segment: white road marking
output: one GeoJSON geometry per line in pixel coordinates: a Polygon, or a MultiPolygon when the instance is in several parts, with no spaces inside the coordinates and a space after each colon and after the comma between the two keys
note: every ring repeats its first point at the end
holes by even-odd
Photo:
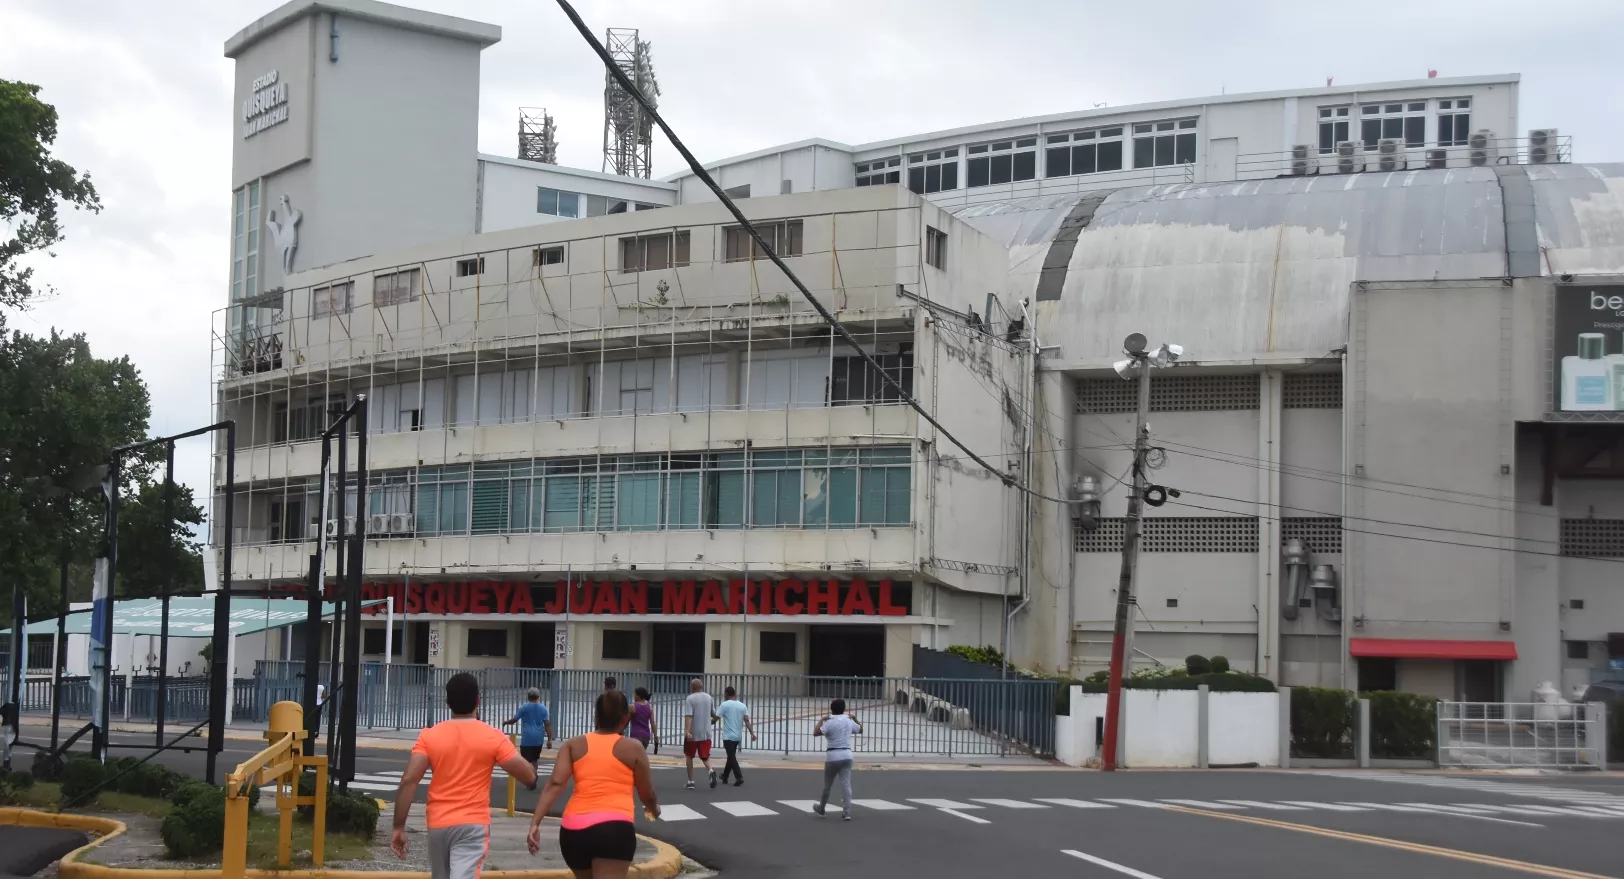
{"type": "Polygon", "coordinates": [[[707,816],[685,805],[679,804],[670,804],[661,806],[660,821],[673,821],[704,820],[707,816]]]}
{"type": "Polygon", "coordinates": [[[972,798],[975,802],[1015,809],[1043,809],[1050,807],[1046,805],[1011,799],[997,798],[972,798]]]}
{"type": "Polygon", "coordinates": [[[1544,827],[1545,825],[1528,822],[1470,814],[1444,806],[1417,803],[1403,804],[1356,802],[1348,804],[1388,811],[1442,815],[1448,815],[1466,819],[1533,827],[1544,827]]]}
{"type": "Polygon", "coordinates": [[[1230,803],[1241,806],[1270,810],[1297,811],[1307,810],[1305,806],[1288,805],[1279,803],[1245,800],[1223,800],[1219,802],[1230,803]]]}
{"type": "MultiPolygon", "coordinates": [[[[989,820],[950,808],[943,808],[939,810],[946,814],[952,815],[974,823],[983,824],[991,824],[989,820]]],[[[971,807],[975,809],[980,807],[971,807]]]]}
{"type": "Polygon", "coordinates": [[[1126,866],[1075,850],[1062,850],[1063,853],[1137,879],[1159,879],[1159,877],[1126,866]]]}
{"type": "Polygon", "coordinates": [[[779,814],[770,809],[750,801],[725,801],[711,803],[712,806],[736,817],[768,816],[779,814]]]}
{"type": "Polygon", "coordinates": [[[966,803],[948,799],[922,798],[910,798],[908,801],[929,807],[941,809],[980,809],[984,807],[971,803],[966,803]]]}
{"type": "Polygon", "coordinates": [[[1112,804],[1082,800],[1063,798],[1036,798],[1038,802],[1042,802],[1056,805],[1087,809],[1096,808],[1115,808],[1112,804]]]}
{"type": "Polygon", "coordinates": [[[1589,817],[1603,817],[1603,816],[1556,807],[1531,805],[1527,806],[1513,806],[1482,804],[1454,804],[1464,808],[1483,809],[1498,813],[1512,814],[1537,817],[1549,817],[1553,815],[1561,815],[1589,817]]]}
{"type": "Polygon", "coordinates": [[[809,814],[815,814],[813,808],[818,802],[814,800],[778,800],[779,803],[809,814]]]}
{"type": "Polygon", "coordinates": [[[1167,808],[1165,804],[1157,802],[1135,799],[1107,798],[1100,801],[1114,804],[1135,806],[1144,808],[1161,809],[1167,808]]]}
{"type": "Polygon", "coordinates": [[[1361,812],[1370,810],[1362,807],[1345,804],[1328,803],[1309,801],[1282,801],[1287,804],[1300,806],[1311,809],[1323,809],[1331,811],[1348,812],[1361,812]]]}
{"type": "Polygon", "coordinates": [[[854,799],[852,802],[856,805],[875,810],[880,811],[913,810],[915,807],[880,799],[854,799]]]}
{"type": "Polygon", "coordinates": [[[1232,811],[1245,808],[1244,806],[1228,805],[1212,802],[1190,799],[1163,799],[1161,802],[1195,808],[1232,811]]]}

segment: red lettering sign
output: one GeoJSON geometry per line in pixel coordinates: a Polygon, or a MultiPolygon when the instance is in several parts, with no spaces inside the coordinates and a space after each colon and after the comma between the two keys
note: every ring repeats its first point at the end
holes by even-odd
{"type": "Polygon", "coordinates": [[[635,581],[621,584],[621,603],[619,613],[624,614],[647,614],[649,605],[648,600],[648,585],[646,581],[635,581]]]}
{"type": "Polygon", "coordinates": [[[700,594],[694,613],[702,615],[707,614],[721,614],[727,612],[727,607],[723,600],[719,581],[709,580],[701,587],[700,594]]]}
{"type": "Polygon", "coordinates": [[[881,616],[902,616],[907,614],[906,608],[893,603],[892,580],[880,580],[879,585],[879,600],[878,611],[881,616]]]}
{"type": "MultiPolygon", "coordinates": [[[[872,584],[860,579],[844,584],[836,580],[741,580],[668,580],[653,584],[648,581],[554,583],[551,598],[538,609],[540,613],[606,616],[619,615],[736,615],[905,616],[910,613],[904,593],[899,594],[895,583],[888,579],[872,584]],[[658,607],[651,610],[650,588],[659,589],[658,607]]],[[[362,583],[361,593],[366,615],[384,614],[386,597],[394,599],[396,610],[406,614],[457,615],[529,615],[538,613],[533,587],[529,582],[478,581],[450,583],[362,583]]],[[[334,584],[323,589],[328,601],[337,598],[341,590],[334,584]]]]}
{"type": "Polygon", "coordinates": [[[838,595],[838,583],[834,581],[823,582],[814,580],[808,583],[807,612],[811,614],[835,614],[839,612],[838,595]]]}
{"type": "Polygon", "coordinates": [[[787,615],[801,615],[805,609],[805,603],[800,596],[805,595],[805,585],[799,580],[786,580],[778,584],[778,595],[776,601],[780,613],[787,615]]]}
{"type": "Polygon", "coordinates": [[[667,614],[690,615],[694,613],[696,605],[694,592],[695,584],[693,580],[676,581],[668,580],[663,583],[662,596],[662,613],[667,614]]]}
{"type": "Polygon", "coordinates": [[[544,612],[550,614],[561,614],[565,612],[565,603],[567,599],[568,591],[567,583],[555,583],[553,598],[544,607],[544,612]]]}
{"type": "Polygon", "coordinates": [[[865,581],[855,580],[850,585],[841,613],[845,615],[875,615],[875,608],[865,581]]]}
{"type": "Polygon", "coordinates": [[[531,614],[535,613],[529,584],[525,583],[514,584],[512,595],[507,612],[511,614],[531,614]]]}
{"type": "Polygon", "coordinates": [[[615,583],[601,582],[596,585],[596,595],[592,603],[590,612],[594,614],[616,614],[621,613],[615,583]]]}
{"type": "Polygon", "coordinates": [[[491,583],[483,582],[470,583],[468,589],[469,594],[468,605],[468,612],[472,614],[490,614],[489,600],[491,583]]]}
{"type": "Polygon", "coordinates": [[[497,582],[490,584],[495,596],[495,612],[499,614],[509,613],[509,601],[515,586],[528,592],[528,587],[523,584],[514,584],[497,582]]]}
{"type": "Polygon", "coordinates": [[[424,605],[427,613],[434,614],[446,614],[446,604],[445,597],[446,585],[437,583],[428,585],[424,593],[424,605]]]}

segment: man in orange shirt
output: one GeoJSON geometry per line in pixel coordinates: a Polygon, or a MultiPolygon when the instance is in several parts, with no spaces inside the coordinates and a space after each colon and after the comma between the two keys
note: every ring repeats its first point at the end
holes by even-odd
{"type": "Polygon", "coordinates": [[[413,748],[397,794],[391,846],[397,857],[405,858],[408,847],[405,826],[419,783],[428,769],[434,771],[426,808],[431,879],[478,879],[489,846],[492,770],[497,764],[532,791],[537,787],[535,768],[516,751],[508,736],[477,718],[479,691],[477,680],[470,674],[458,673],[446,683],[446,701],[454,717],[421,731],[413,748]]]}

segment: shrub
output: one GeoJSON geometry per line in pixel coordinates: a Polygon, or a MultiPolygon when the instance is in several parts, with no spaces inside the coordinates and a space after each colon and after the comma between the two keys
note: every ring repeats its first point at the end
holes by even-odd
{"type": "Polygon", "coordinates": [[[177,805],[164,819],[159,831],[171,857],[190,858],[220,850],[222,846],[225,826],[225,798],[223,789],[201,783],[185,785],[177,794],[177,805]],[[186,796],[183,803],[179,798],[183,792],[186,796]]]}
{"type": "Polygon", "coordinates": [[[31,772],[13,771],[0,774],[0,802],[7,803],[15,803],[19,793],[32,787],[35,780],[31,772]]]}
{"type": "MultiPolygon", "coordinates": [[[[1158,677],[1135,677],[1123,680],[1124,689],[1153,690],[1195,690],[1205,683],[1211,692],[1275,692],[1277,688],[1274,683],[1263,677],[1246,673],[1229,672],[1224,674],[1211,673],[1198,676],[1182,675],[1170,675],[1158,677]]],[[[1090,679],[1079,682],[1084,693],[1104,693],[1108,691],[1108,682],[1104,680],[1095,681],[1090,679]]]]}
{"type": "Polygon", "coordinates": [[[77,756],[69,761],[62,773],[61,791],[64,805],[69,807],[84,804],[107,777],[107,768],[98,761],[87,756],[77,756]]]}
{"type": "Polygon", "coordinates": [[[1210,673],[1214,670],[1209,660],[1204,656],[1197,654],[1193,654],[1186,657],[1185,662],[1185,668],[1188,674],[1192,676],[1197,676],[1210,673]]]}
{"type": "Polygon", "coordinates": [[[351,833],[370,838],[374,835],[381,811],[376,800],[357,791],[342,793],[335,787],[329,787],[326,814],[326,825],[329,832],[351,833]]]}
{"type": "Polygon", "coordinates": [[[188,777],[161,765],[149,762],[141,765],[119,779],[112,785],[116,790],[130,794],[161,799],[168,799],[181,787],[189,781],[188,777]]]}
{"type": "Polygon", "coordinates": [[[1294,687],[1291,692],[1290,712],[1292,751],[1294,755],[1325,758],[1346,757],[1349,752],[1354,716],[1353,694],[1343,690],[1308,687],[1294,687]]]}
{"type": "Polygon", "coordinates": [[[1004,658],[1002,654],[997,648],[990,646],[977,647],[964,645],[953,645],[946,648],[945,652],[973,662],[998,666],[1003,666],[1004,658]]]}
{"type": "Polygon", "coordinates": [[[1225,657],[1221,655],[1214,655],[1209,660],[1212,673],[1219,674],[1230,672],[1231,668],[1230,661],[1225,657]]]}
{"type": "Polygon", "coordinates": [[[32,773],[36,780],[55,782],[61,780],[65,763],[62,759],[53,757],[50,752],[41,750],[35,753],[32,763],[32,773]]]}
{"type": "Polygon", "coordinates": [[[1432,698],[1409,693],[1380,691],[1363,694],[1370,701],[1370,747],[1372,756],[1387,758],[1426,758],[1432,755],[1436,730],[1436,702],[1432,698]]]}
{"type": "Polygon", "coordinates": [[[1069,677],[1062,677],[1057,679],[1057,688],[1055,698],[1055,714],[1060,715],[1070,716],[1070,694],[1071,686],[1083,683],[1077,679],[1069,677]]]}

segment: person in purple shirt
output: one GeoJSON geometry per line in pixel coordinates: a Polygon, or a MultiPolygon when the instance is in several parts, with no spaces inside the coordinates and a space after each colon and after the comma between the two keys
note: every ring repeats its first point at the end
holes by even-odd
{"type": "MultiPolygon", "coordinates": [[[[635,701],[632,707],[630,722],[627,729],[627,734],[642,744],[646,749],[657,734],[657,727],[652,706],[649,701],[651,693],[645,688],[639,687],[634,690],[635,701]]],[[[655,748],[657,753],[657,742],[655,748]]]]}

